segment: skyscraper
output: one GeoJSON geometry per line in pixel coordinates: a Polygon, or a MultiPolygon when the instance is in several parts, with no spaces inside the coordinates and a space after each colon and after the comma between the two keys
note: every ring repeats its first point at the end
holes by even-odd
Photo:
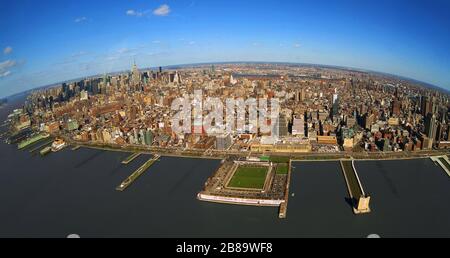
{"type": "Polygon", "coordinates": [[[332,115],[335,116],[339,114],[339,98],[337,93],[336,90],[334,95],[333,93],[332,106],[332,115]]]}
{"type": "Polygon", "coordinates": [[[132,81],[134,85],[136,85],[140,84],[141,80],[141,75],[137,67],[136,63],[134,63],[132,69],[132,81]]]}
{"type": "Polygon", "coordinates": [[[436,117],[434,114],[428,113],[425,119],[425,133],[429,139],[434,141],[434,140],[436,137],[437,128],[436,117]]]}
{"type": "Polygon", "coordinates": [[[395,99],[392,103],[392,108],[391,113],[394,115],[398,115],[396,116],[400,115],[401,103],[398,99],[395,99]]]}
{"type": "Polygon", "coordinates": [[[430,104],[431,102],[429,98],[429,97],[426,96],[422,96],[421,99],[421,112],[422,116],[426,116],[427,114],[431,112],[430,104]]]}
{"type": "Polygon", "coordinates": [[[178,84],[181,84],[181,76],[178,72],[178,71],[175,72],[174,83],[178,84]]]}
{"type": "Polygon", "coordinates": [[[280,137],[284,137],[288,135],[288,122],[284,114],[280,113],[277,123],[277,125],[275,129],[278,131],[278,136],[280,137]]]}

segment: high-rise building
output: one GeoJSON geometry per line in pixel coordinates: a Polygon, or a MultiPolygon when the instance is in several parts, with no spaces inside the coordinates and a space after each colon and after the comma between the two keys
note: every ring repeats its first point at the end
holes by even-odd
{"type": "Polygon", "coordinates": [[[226,150],[231,146],[232,142],[232,138],[230,133],[226,134],[216,136],[216,149],[219,150],[226,150]]]}
{"type": "Polygon", "coordinates": [[[149,129],[148,128],[146,132],[145,130],[144,137],[145,144],[150,146],[151,144],[152,146],[153,140],[153,132],[149,129]]]}
{"type": "Polygon", "coordinates": [[[339,98],[337,93],[335,93],[334,95],[333,93],[332,106],[332,116],[335,116],[339,114],[339,98]]]}
{"type": "Polygon", "coordinates": [[[304,137],[305,135],[305,123],[303,119],[301,117],[300,119],[296,118],[295,118],[293,122],[292,131],[292,135],[295,136],[304,137]]]}
{"type": "Polygon", "coordinates": [[[277,130],[279,138],[280,137],[284,137],[288,135],[288,121],[285,116],[284,114],[280,113],[277,123],[277,125],[275,129],[277,130]]]}
{"type": "Polygon", "coordinates": [[[306,92],[305,88],[302,88],[300,92],[300,97],[299,97],[301,102],[305,101],[306,99],[306,92]]]}
{"type": "Polygon", "coordinates": [[[80,100],[87,100],[88,98],[88,92],[85,90],[84,90],[80,92],[80,100]]]}
{"type": "Polygon", "coordinates": [[[400,115],[401,106],[401,102],[397,99],[395,99],[392,103],[392,105],[391,110],[392,114],[397,116],[400,115]]]}
{"type": "Polygon", "coordinates": [[[175,81],[175,73],[169,73],[169,83],[174,83],[175,81]]]}
{"type": "Polygon", "coordinates": [[[436,116],[434,114],[428,113],[425,119],[425,133],[429,139],[433,141],[436,138],[437,126],[436,116]]]}
{"type": "Polygon", "coordinates": [[[134,63],[132,69],[132,80],[133,84],[137,85],[140,84],[141,80],[141,75],[137,67],[136,63],[134,63]]]}
{"type": "Polygon", "coordinates": [[[181,84],[181,76],[178,72],[177,70],[175,73],[175,74],[173,82],[177,84],[181,84]]]}
{"type": "Polygon", "coordinates": [[[426,116],[428,113],[432,112],[431,109],[431,102],[428,96],[422,96],[421,99],[421,112],[422,116],[426,116]]]}

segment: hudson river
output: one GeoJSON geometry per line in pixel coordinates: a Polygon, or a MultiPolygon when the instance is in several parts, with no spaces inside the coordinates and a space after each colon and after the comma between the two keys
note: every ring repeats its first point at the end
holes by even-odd
{"type": "MultiPolygon", "coordinates": [[[[162,158],[122,193],[114,189],[149,157],[141,156],[127,166],[120,163],[130,154],[89,149],[84,148],[74,151],[69,148],[43,157],[31,154],[26,150],[18,151],[16,145],[6,145],[2,139],[0,147],[0,237],[65,237],[72,233],[85,237],[366,237],[372,233],[384,237],[450,237],[450,178],[429,159],[422,159],[403,161],[383,161],[357,162],[356,166],[366,191],[370,193],[372,213],[366,215],[354,216],[346,200],[348,196],[344,180],[338,162],[308,162],[294,163],[291,191],[286,220],[278,219],[278,209],[215,204],[198,201],[195,196],[202,188],[205,181],[219,165],[220,161],[214,160],[174,158],[162,158]]],[[[2,122],[8,113],[18,102],[11,99],[8,105],[0,108],[0,117],[2,122]]]]}

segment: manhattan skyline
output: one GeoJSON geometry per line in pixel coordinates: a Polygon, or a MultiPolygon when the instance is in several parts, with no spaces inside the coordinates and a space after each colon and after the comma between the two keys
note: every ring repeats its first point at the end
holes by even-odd
{"type": "Polygon", "coordinates": [[[450,3],[443,1],[433,1],[427,4],[414,1],[403,1],[389,2],[327,1],[319,3],[309,3],[301,1],[265,1],[264,6],[256,1],[151,1],[138,0],[134,1],[117,1],[111,4],[106,1],[60,1],[2,1],[0,28],[0,98],[37,87],[86,76],[129,69],[134,60],[142,67],[150,67],[192,63],[250,61],[307,63],[342,66],[382,72],[403,76],[429,83],[450,91],[450,50],[450,19],[444,16],[450,9],[450,3]]]}

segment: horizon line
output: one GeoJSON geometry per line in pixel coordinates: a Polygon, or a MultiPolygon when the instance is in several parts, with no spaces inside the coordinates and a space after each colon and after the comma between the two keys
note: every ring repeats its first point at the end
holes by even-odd
{"type": "MultiPolygon", "coordinates": [[[[148,67],[140,68],[140,70],[158,69],[159,67],[169,69],[176,67],[189,66],[196,66],[212,64],[258,64],[256,63],[265,64],[289,64],[293,65],[316,66],[326,68],[331,68],[341,70],[345,70],[358,72],[371,73],[379,74],[404,80],[419,84],[427,88],[433,88],[436,90],[445,91],[443,92],[450,95],[450,89],[446,89],[442,87],[426,82],[416,79],[400,75],[393,74],[391,73],[378,71],[362,68],[347,66],[313,63],[290,62],[274,61],[216,61],[214,62],[208,62],[186,63],[169,65],[161,66],[153,66],[148,67]]],[[[23,91],[22,92],[14,93],[8,96],[0,97],[2,99],[6,99],[10,98],[27,93],[31,91],[50,87],[55,86],[59,84],[71,82],[75,82],[75,81],[99,76],[103,73],[97,73],[97,74],[79,77],[60,81],[44,85],[37,86],[23,91]]],[[[115,74],[123,72],[131,71],[131,68],[126,70],[121,70],[105,73],[102,74],[115,74]]]]}

